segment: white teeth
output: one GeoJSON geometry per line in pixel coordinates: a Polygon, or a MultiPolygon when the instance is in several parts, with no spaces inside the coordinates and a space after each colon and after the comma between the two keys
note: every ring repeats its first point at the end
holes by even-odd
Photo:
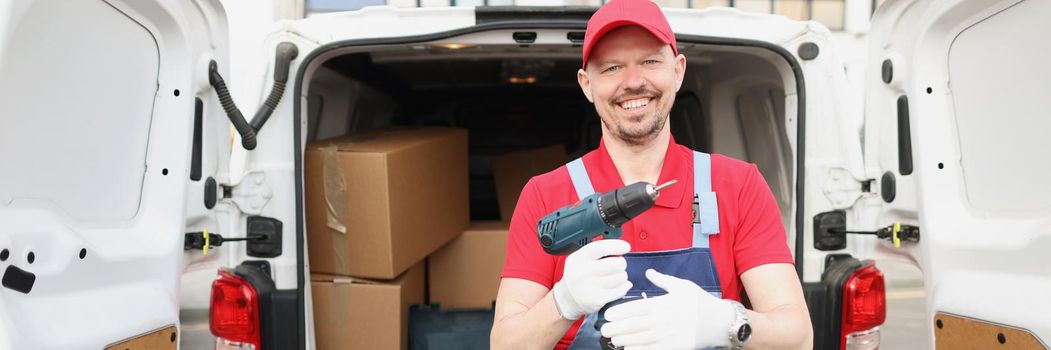
{"type": "Polygon", "coordinates": [[[630,110],[643,107],[648,104],[649,100],[648,98],[639,98],[641,99],[636,99],[622,102],[620,105],[622,108],[630,110]]]}

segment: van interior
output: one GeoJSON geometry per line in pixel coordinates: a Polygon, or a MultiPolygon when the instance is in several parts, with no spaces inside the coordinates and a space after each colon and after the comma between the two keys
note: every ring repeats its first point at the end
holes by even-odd
{"type": "MultiPolygon", "coordinates": [[[[580,66],[580,46],[568,42],[563,45],[541,44],[459,45],[413,44],[339,48],[304,80],[307,126],[305,139],[308,143],[366,130],[396,126],[447,126],[468,129],[471,220],[498,220],[499,216],[490,158],[508,152],[557,144],[565,147],[569,161],[597,147],[601,136],[600,121],[593,106],[582,93],[575,77],[580,66]]],[[[791,233],[794,160],[790,145],[795,142],[785,125],[795,117],[795,110],[786,111],[786,95],[794,100],[796,87],[789,65],[772,50],[755,46],[679,42],[679,51],[687,57],[686,77],[669,116],[674,141],[700,151],[718,153],[757,164],[778,202],[787,231],[791,233]]]]}

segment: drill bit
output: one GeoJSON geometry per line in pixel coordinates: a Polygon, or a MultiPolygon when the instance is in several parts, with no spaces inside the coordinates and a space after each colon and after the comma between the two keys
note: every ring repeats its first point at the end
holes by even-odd
{"type": "Polygon", "coordinates": [[[647,184],[646,189],[646,193],[651,199],[655,201],[659,196],[660,191],[676,183],[678,181],[673,179],[665,183],[658,186],[654,186],[650,184],[647,184]]]}
{"type": "Polygon", "coordinates": [[[659,193],[662,190],[678,182],[674,179],[655,187],[654,190],[655,191],[659,193]]]}

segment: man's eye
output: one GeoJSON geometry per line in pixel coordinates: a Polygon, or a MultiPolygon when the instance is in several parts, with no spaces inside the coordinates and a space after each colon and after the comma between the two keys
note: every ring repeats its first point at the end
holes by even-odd
{"type": "Polygon", "coordinates": [[[610,66],[603,71],[606,72],[613,72],[619,69],[621,67],[619,66],[610,66]]]}
{"type": "Polygon", "coordinates": [[[648,60],[646,60],[642,63],[647,64],[653,65],[651,64],[657,64],[659,61],[652,59],[648,60]]]}

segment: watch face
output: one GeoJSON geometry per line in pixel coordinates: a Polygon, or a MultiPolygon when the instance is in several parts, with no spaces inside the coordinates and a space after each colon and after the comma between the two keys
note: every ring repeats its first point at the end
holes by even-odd
{"type": "Polygon", "coordinates": [[[738,332],[737,337],[740,342],[744,342],[748,340],[750,338],[751,332],[752,331],[750,325],[746,323],[739,328],[738,332]]]}

